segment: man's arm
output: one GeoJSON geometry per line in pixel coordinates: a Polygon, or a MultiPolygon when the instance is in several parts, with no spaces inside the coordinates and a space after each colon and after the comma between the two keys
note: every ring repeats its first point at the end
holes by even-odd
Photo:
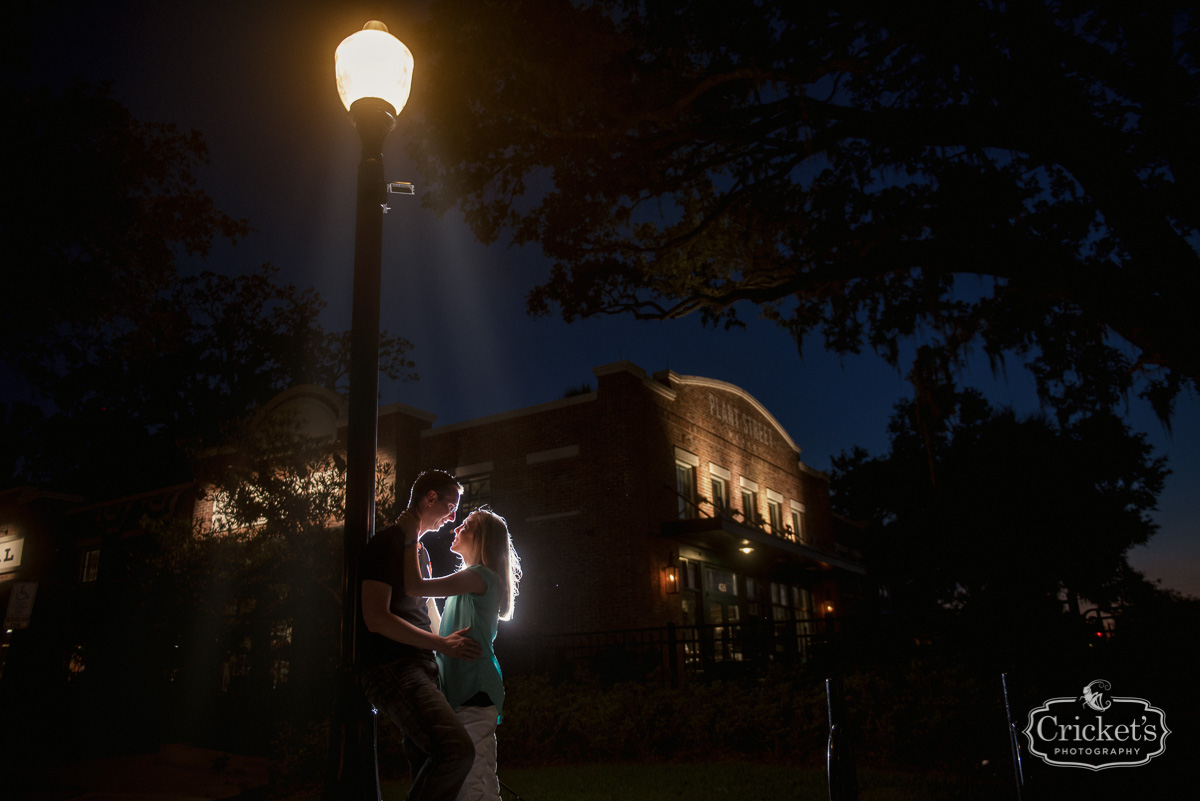
{"type": "Polygon", "coordinates": [[[406,540],[404,559],[404,587],[406,595],[414,597],[446,597],[465,594],[483,594],[487,589],[485,580],[475,571],[461,570],[443,577],[429,579],[422,577],[419,567],[418,544],[409,545],[406,540]]]}
{"type": "Polygon", "coordinates": [[[400,618],[390,611],[392,588],[388,583],[366,579],[362,583],[362,605],[364,621],[368,630],[402,644],[438,651],[452,657],[473,660],[482,653],[478,643],[465,634],[469,629],[460,630],[446,637],[441,637],[424,630],[400,618]]]}
{"type": "Polygon", "coordinates": [[[411,597],[446,597],[465,594],[484,594],[487,589],[485,580],[473,571],[462,570],[439,578],[424,578],[419,566],[420,532],[419,522],[415,514],[407,510],[399,515],[395,524],[403,532],[404,544],[404,593],[411,597]]]}

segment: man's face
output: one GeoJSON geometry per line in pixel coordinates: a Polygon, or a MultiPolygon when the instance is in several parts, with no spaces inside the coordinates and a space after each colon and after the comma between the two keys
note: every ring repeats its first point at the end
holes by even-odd
{"type": "Polygon", "coordinates": [[[459,494],[456,490],[448,493],[431,493],[431,503],[427,517],[431,532],[442,528],[446,523],[452,523],[455,519],[459,502],[459,494]]]}

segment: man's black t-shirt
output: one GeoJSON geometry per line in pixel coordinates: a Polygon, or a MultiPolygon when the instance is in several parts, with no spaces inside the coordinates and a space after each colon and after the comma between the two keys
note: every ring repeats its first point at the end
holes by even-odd
{"type": "MultiPolygon", "coordinates": [[[[402,619],[426,631],[432,631],[424,597],[410,597],[404,593],[404,534],[398,526],[389,526],[374,535],[359,554],[359,579],[384,582],[392,587],[390,611],[402,619]]],[[[360,654],[362,668],[368,668],[404,659],[434,660],[433,651],[400,643],[378,634],[366,630],[360,654]]]]}

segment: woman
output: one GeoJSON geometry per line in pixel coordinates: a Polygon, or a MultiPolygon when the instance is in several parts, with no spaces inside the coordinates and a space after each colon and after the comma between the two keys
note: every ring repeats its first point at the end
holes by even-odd
{"type": "Polygon", "coordinates": [[[511,620],[521,574],[520,564],[504,519],[485,507],[472,512],[456,529],[450,549],[462,558],[459,570],[441,578],[426,579],[421,577],[417,559],[405,558],[405,592],[413,596],[446,597],[446,601],[440,624],[440,632],[454,632],[469,628],[469,635],[480,644],[483,654],[476,660],[449,659],[437,654],[443,692],[476,745],[476,759],[458,795],[458,801],[498,800],[500,796],[496,768],[496,727],[502,718],[504,691],[501,670],[493,650],[498,620],[511,620]]]}

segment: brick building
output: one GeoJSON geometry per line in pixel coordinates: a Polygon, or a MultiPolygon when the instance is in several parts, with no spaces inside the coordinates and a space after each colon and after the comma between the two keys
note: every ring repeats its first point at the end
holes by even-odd
{"type": "MultiPolygon", "coordinates": [[[[459,515],[487,503],[508,520],[525,572],[514,620],[503,627],[510,644],[545,635],[567,642],[586,633],[678,629],[678,649],[665,647],[665,632],[654,641],[661,654],[677,652],[690,662],[737,661],[753,646],[802,655],[811,636],[829,632],[828,620],[873,610],[873,595],[854,541],[859,529],[831,513],[827,478],[801,461],[799,448],[775,418],[746,390],[722,381],[664,371],[649,375],[632,363],[620,362],[595,368],[595,390],[464,422],[435,427],[435,415],[400,403],[379,409],[379,459],[393,465],[401,495],[421,469],[438,468],[455,472],[465,490],[459,515]]],[[[7,553],[23,542],[25,560],[18,569],[0,574],[0,604],[18,582],[38,582],[38,625],[19,635],[55,667],[41,671],[81,686],[127,670],[134,649],[113,630],[114,615],[135,640],[146,615],[130,577],[143,561],[138,555],[145,520],[177,516],[208,528],[223,516],[217,497],[190,483],[88,506],[58,497],[53,515],[12,491],[0,497],[7,553]],[[19,521],[34,513],[44,531],[19,521]]],[[[265,659],[257,670],[271,686],[288,681],[292,626],[285,620],[243,620],[243,606],[263,618],[268,603],[249,604],[230,586],[225,627],[237,633],[203,670],[204,680],[227,691],[255,672],[253,657],[265,659]]],[[[285,410],[306,422],[306,433],[331,442],[346,435],[346,399],[319,387],[296,387],[275,398],[259,414],[285,410]]],[[[139,663],[173,681],[173,660],[146,655],[139,663]]],[[[452,568],[451,555],[439,561],[434,542],[435,567],[442,573],[452,568]]]]}
{"type": "Polygon", "coordinates": [[[800,461],[800,449],[767,409],[742,388],[718,380],[663,371],[650,376],[628,361],[597,367],[595,391],[469,421],[434,427],[432,417],[402,405],[384,407],[380,414],[380,456],[396,462],[401,483],[428,467],[453,471],[464,486],[463,511],[485,503],[507,518],[525,570],[515,624],[520,631],[559,634],[653,627],[807,621],[863,611],[865,574],[850,538],[857,530],[832,515],[827,477],[800,461]]]}

